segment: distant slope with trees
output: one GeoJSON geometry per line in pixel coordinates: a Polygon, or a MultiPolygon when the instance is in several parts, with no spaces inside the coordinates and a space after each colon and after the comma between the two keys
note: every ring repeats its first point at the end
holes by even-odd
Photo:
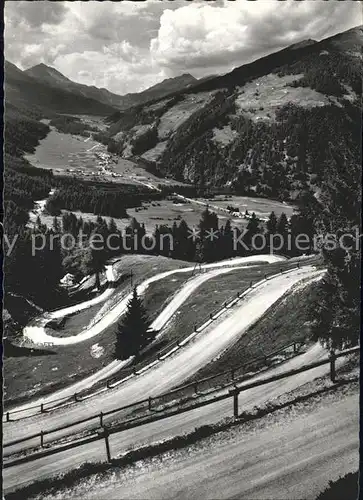
{"type": "Polygon", "coordinates": [[[109,145],[110,150],[125,157],[136,156],[152,171],[162,176],[168,176],[200,186],[229,187],[239,194],[264,196],[285,200],[298,198],[306,191],[319,192],[332,155],[353,151],[356,159],[359,149],[361,126],[361,87],[362,76],[361,53],[363,45],[362,27],[358,27],[322,41],[292,46],[234,70],[226,75],[209,79],[173,96],[116,113],[108,118],[110,125],[108,132],[103,132],[99,140],[109,145]],[[192,109],[193,100],[203,103],[192,109]],[[188,109],[182,119],[180,109],[188,109]],[[169,133],[165,130],[169,122],[169,133]]]}

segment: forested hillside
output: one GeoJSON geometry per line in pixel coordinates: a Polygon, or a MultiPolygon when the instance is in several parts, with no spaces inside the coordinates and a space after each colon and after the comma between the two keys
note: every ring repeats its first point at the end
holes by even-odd
{"type": "Polygon", "coordinates": [[[35,108],[42,112],[43,117],[53,116],[54,113],[87,114],[105,116],[112,113],[115,109],[110,105],[102,103],[92,98],[75,94],[67,90],[53,87],[48,84],[34,78],[22,71],[10,62],[5,61],[5,97],[6,101],[20,108],[35,108]]]}
{"type": "Polygon", "coordinates": [[[99,88],[74,82],[55,69],[42,63],[25,70],[25,74],[43,83],[47,83],[54,88],[68,91],[83,98],[86,97],[100,102],[118,109],[125,109],[154,99],[161,98],[171,93],[185,89],[198,82],[191,74],[186,74],[173,78],[166,79],[159,83],[141,92],[135,93],[129,93],[122,96],[111,92],[104,88],[99,88]]]}
{"type": "Polygon", "coordinates": [[[326,40],[293,46],[237,69],[224,76],[210,79],[185,92],[113,115],[109,119],[111,124],[108,133],[99,138],[113,151],[125,157],[137,156],[150,170],[201,186],[229,186],[241,194],[250,194],[285,199],[294,199],[307,189],[319,194],[324,176],[333,155],[350,152],[356,159],[359,152],[360,131],[361,69],[362,28],[358,27],[326,40]]]}

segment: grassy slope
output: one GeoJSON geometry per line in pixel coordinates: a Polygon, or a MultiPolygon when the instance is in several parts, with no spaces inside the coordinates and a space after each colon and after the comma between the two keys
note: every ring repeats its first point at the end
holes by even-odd
{"type": "MultiPolygon", "coordinates": [[[[236,270],[221,276],[212,279],[205,283],[198,289],[198,293],[192,295],[182,306],[168,327],[165,335],[169,338],[178,338],[185,332],[191,333],[194,328],[194,324],[198,326],[208,319],[210,313],[221,308],[224,302],[237,294],[237,292],[242,292],[250,286],[250,282],[256,282],[264,278],[265,273],[270,274],[278,273],[282,269],[287,269],[296,267],[296,262],[279,263],[259,266],[247,269],[236,270]]],[[[253,353],[251,352],[246,355],[248,359],[253,353]]],[[[311,262],[316,262],[317,258],[313,257],[311,262]]]]}
{"type": "Polygon", "coordinates": [[[313,305],[316,299],[316,295],[317,283],[313,283],[303,288],[297,286],[295,291],[287,294],[283,297],[262,316],[259,321],[252,326],[238,341],[235,345],[222,354],[221,357],[212,362],[196,374],[192,379],[197,379],[210,376],[234,366],[242,365],[253,359],[269,354],[294,341],[303,338],[308,339],[310,335],[309,320],[309,310],[313,305]]]}

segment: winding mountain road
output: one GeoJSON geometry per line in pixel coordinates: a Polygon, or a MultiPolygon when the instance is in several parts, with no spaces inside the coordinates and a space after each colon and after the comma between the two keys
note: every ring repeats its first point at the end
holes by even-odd
{"type": "MultiPolygon", "coordinates": [[[[268,280],[249,293],[240,304],[230,309],[208,328],[199,334],[189,343],[164,360],[157,363],[153,367],[112,389],[79,403],[20,421],[7,423],[4,427],[4,443],[44,430],[61,426],[81,418],[140,400],[148,396],[155,396],[180,384],[230,346],[260,317],[280,298],[297,283],[307,279],[315,280],[323,271],[318,271],[311,265],[268,280]]],[[[160,441],[185,432],[189,432],[198,426],[219,421],[224,417],[232,415],[232,401],[228,399],[198,409],[110,436],[111,452],[114,457],[129,448],[138,445],[160,441]]],[[[44,457],[35,461],[5,469],[3,474],[5,491],[54,474],[66,471],[88,461],[96,461],[103,460],[105,456],[104,444],[102,440],[77,447],[77,454],[72,450],[63,451],[55,456],[44,457]]],[[[242,392],[239,397],[239,408],[246,411],[277,397],[329,372],[329,365],[323,365],[303,373],[242,392]]],[[[291,369],[297,368],[326,357],[327,353],[320,345],[316,344],[306,352],[251,379],[258,380],[291,369]]],[[[84,423],[71,430],[62,430],[53,435],[53,439],[59,439],[77,431],[94,428],[94,423],[84,423]]],[[[7,448],[4,456],[36,445],[30,441],[27,445],[16,445],[11,448],[7,448]]],[[[355,450],[356,444],[352,437],[348,446],[335,448],[337,456],[343,450],[355,450]]],[[[135,490],[136,498],[142,498],[144,484],[141,480],[140,490],[135,490]]],[[[265,480],[261,485],[277,485],[274,481],[265,480]]],[[[164,498],[162,490],[157,490],[156,496],[161,494],[160,498],[164,498]]],[[[165,483],[161,479],[160,488],[165,483]]],[[[196,479],[196,489],[200,487],[196,479]]],[[[277,476],[282,473],[281,467],[277,476]]],[[[339,363],[345,362],[340,358],[339,363]]]]}
{"type": "MultiPolygon", "coordinates": [[[[73,395],[91,387],[97,382],[111,377],[116,373],[127,366],[132,362],[133,356],[127,360],[121,361],[115,360],[110,363],[100,370],[84,379],[49,395],[34,399],[13,409],[17,414],[16,418],[22,418],[38,412],[38,408],[32,408],[41,404],[46,404],[56,400],[73,396],[73,395]]],[[[164,309],[153,322],[149,327],[155,331],[159,331],[163,329],[175,313],[188,298],[194,292],[205,282],[217,276],[237,270],[252,267],[250,266],[235,266],[231,267],[220,267],[216,269],[208,270],[204,273],[196,276],[187,282],[174,296],[164,309]]],[[[102,321],[101,328],[105,328],[119,317],[115,314],[110,315],[106,314],[102,321]]],[[[117,307],[117,314],[123,314],[126,310],[128,301],[131,295],[130,294],[120,302],[117,307]]],[[[143,289],[145,291],[150,282],[154,277],[144,282],[143,289]]],[[[94,333],[95,327],[91,327],[89,334],[94,333]]],[[[162,332],[155,337],[157,338],[161,336],[162,332]]],[[[158,275],[158,279],[163,279],[158,275]]]]}
{"type": "Polygon", "coordinates": [[[118,473],[116,477],[95,482],[92,488],[83,488],[77,491],[78,496],[89,499],[101,499],[118,498],[160,500],[165,499],[219,499],[242,498],[250,500],[293,499],[306,499],[315,500],[318,494],[326,488],[330,480],[335,480],[347,473],[356,471],[359,466],[359,396],[354,394],[337,401],[330,401],[309,413],[303,412],[294,414],[294,418],[282,418],[276,423],[266,422],[266,426],[256,430],[243,429],[235,436],[214,439],[209,443],[165,459],[148,465],[147,470],[138,467],[132,474],[118,473]]]}
{"type": "MultiPolygon", "coordinates": [[[[65,337],[55,337],[46,332],[45,328],[47,323],[53,319],[61,318],[67,315],[75,313],[88,308],[99,303],[103,302],[114,293],[114,287],[109,287],[99,296],[85,302],[69,307],[48,313],[46,313],[30,322],[30,324],[23,329],[23,335],[35,344],[69,345],[85,341],[99,334],[120,318],[120,317],[126,310],[128,302],[133,295],[130,293],[109,310],[104,315],[98,322],[92,325],[76,335],[65,337]]],[[[217,268],[230,267],[257,262],[261,262],[272,263],[287,260],[283,257],[272,255],[256,255],[256,256],[237,258],[210,264],[202,265],[200,269],[207,270],[217,268]]],[[[188,267],[164,272],[149,278],[136,287],[139,295],[144,294],[149,285],[174,274],[192,272],[195,267],[188,267]]],[[[106,267],[106,273],[109,283],[113,283],[116,279],[112,264],[106,267]]],[[[187,299],[187,294],[192,292],[187,290],[183,293],[187,299]]]]}
{"type": "MultiPolygon", "coordinates": [[[[76,404],[54,410],[49,413],[37,415],[18,422],[9,422],[4,427],[4,442],[23,437],[44,430],[60,426],[93,414],[110,410],[169,390],[182,383],[235,342],[266,310],[298,282],[307,278],[313,278],[322,273],[311,266],[307,266],[301,269],[297,269],[267,281],[251,291],[241,302],[229,310],[202,332],[196,335],[194,339],[165,359],[158,362],[151,368],[131,378],[119,386],[101,393],[96,396],[76,404]]],[[[289,362],[294,363],[313,361],[326,354],[324,349],[317,347],[289,362]]],[[[80,426],[89,428],[89,422],[80,426]]],[[[67,435],[68,431],[61,431],[61,435],[67,435]]],[[[300,377],[294,377],[297,381],[300,377]]]]}

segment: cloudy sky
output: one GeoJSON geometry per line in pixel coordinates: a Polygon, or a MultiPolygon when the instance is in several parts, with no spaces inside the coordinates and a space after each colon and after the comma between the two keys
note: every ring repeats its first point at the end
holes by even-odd
{"type": "Polygon", "coordinates": [[[306,38],[321,39],[362,23],[362,5],[359,1],[289,0],[235,0],[192,0],[151,0],[135,2],[126,0],[119,2],[48,2],[7,1],[5,8],[5,57],[23,70],[41,62],[53,66],[74,81],[106,88],[118,94],[140,91],[166,78],[188,72],[197,78],[212,74],[223,73],[252,60],[306,38]]]}

